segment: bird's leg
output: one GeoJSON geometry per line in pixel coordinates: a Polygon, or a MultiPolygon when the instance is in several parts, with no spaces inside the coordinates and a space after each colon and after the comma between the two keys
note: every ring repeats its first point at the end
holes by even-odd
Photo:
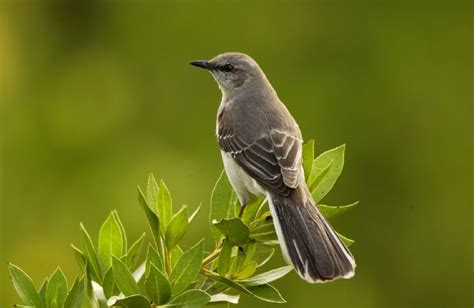
{"type": "MultiPolygon", "coordinates": [[[[221,243],[219,243],[213,252],[211,252],[208,256],[204,258],[201,264],[201,271],[206,271],[205,266],[211,262],[219,256],[222,249],[223,243],[222,241],[221,243]]],[[[246,207],[248,203],[249,202],[244,202],[244,200],[239,200],[240,205],[241,205],[238,218],[239,217],[240,219],[244,213],[246,207]]]]}
{"type": "Polygon", "coordinates": [[[237,217],[241,218],[244,212],[247,205],[247,204],[251,203],[249,201],[249,196],[238,196],[238,198],[240,206],[239,216],[237,217]]]}
{"type": "Polygon", "coordinates": [[[246,203],[245,205],[241,205],[239,215],[239,217],[242,217],[244,212],[247,205],[246,203]]]}

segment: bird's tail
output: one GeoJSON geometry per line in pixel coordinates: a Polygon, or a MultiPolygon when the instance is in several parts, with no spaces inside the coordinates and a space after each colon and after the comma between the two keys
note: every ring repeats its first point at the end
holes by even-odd
{"type": "Polygon", "coordinates": [[[341,241],[333,229],[321,214],[306,187],[298,187],[289,197],[284,197],[271,193],[267,194],[271,212],[283,255],[287,262],[293,265],[300,276],[307,281],[313,283],[322,283],[341,278],[352,278],[356,265],[353,257],[349,250],[341,241]]]}

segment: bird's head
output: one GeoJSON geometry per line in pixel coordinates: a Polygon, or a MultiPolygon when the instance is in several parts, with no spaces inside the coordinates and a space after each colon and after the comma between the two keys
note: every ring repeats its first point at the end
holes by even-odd
{"type": "Polygon", "coordinates": [[[224,95],[234,93],[248,85],[253,81],[260,80],[266,80],[265,76],[258,65],[250,56],[240,53],[231,52],[233,53],[224,53],[217,56],[210,60],[201,60],[192,62],[189,64],[208,70],[215,79],[224,95]]]}

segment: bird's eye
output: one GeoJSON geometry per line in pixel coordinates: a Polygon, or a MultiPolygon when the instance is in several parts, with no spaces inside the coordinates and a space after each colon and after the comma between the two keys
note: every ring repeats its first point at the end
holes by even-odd
{"type": "Polygon", "coordinates": [[[228,72],[230,72],[234,70],[234,66],[231,64],[227,64],[223,66],[223,71],[228,72]]]}

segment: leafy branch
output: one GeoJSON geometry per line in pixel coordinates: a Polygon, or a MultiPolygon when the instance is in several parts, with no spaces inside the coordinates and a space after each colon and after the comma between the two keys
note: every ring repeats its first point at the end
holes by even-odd
{"type": "MultiPolygon", "coordinates": [[[[209,221],[214,241],[214,250],[208,254],[204,252],[204,238],[186,250],[181,242],[190,224],[198,214],[200,206],[190,214],[187,206],[183,206],[174,213],[171,194],[163,181],[158,182],[150,174],[145,193],[138,187],[138,202],[145,213],[153,240],[147,243],[144,233],[130,245],[123,225],[116,210],[112,211],[100,228],[96,246],[84,225],[80,224],[81,248],[71,245],[75,257],[81,271],[80,277],[76,277],[70,289],[65,276],[60,268],[44,281],[39,290],[36,289],[30,277],[16,265],[8,264],[12,282],[22,302],[22,307],[56,308],[80,308],[85,297],[91,307],[128,307],[139,308],[163,306],[171,307],[194,306],[198,307],[217,302],[238,303],[241,294],[252,296],[260,300],[273,303],[285,303],[282,295],[271,283],[291,272],[292,266],[284,266],[256,274],[272,257],[278,243],[271,216],[267,208],[265,199],[256,199],[245,207],[241,207],[224,171],[220,176],[212,192],[209,221]]],[[[314,141],[310,140],[303,148],[303,167],[308,186],[317,204],[331,190],[342,171],[344,162],[344,145],[325,152],[314,158],[314,141]]],[[[346,212],[355,206],[358,202],[340,206],[317,205],[326,218],[331,218],[346,212]]],[[[340,234],[341,239],[349,246],[354,241],[340,234]]]]}

